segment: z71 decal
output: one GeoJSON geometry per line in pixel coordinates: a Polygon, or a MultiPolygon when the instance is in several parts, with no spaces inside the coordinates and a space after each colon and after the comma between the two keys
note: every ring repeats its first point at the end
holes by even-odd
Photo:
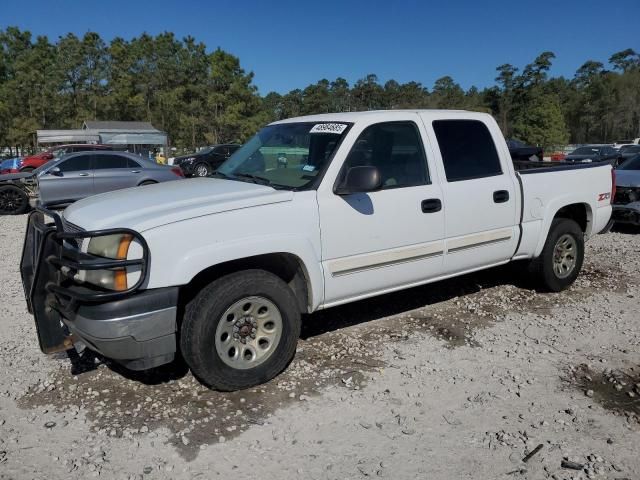
{"type": "Polygon", "coordinates": [[[600,193],[598,196],[598,201],[603,201],[609,199],[610,199],[610,192],[605,192],[607,193],[600,193]]]}

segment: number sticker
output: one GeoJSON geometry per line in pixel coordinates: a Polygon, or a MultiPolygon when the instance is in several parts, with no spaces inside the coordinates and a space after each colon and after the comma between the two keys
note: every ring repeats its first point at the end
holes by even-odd
{"type": "Polygon", "coordinates": [[[348,125],[339,123],[321,123],[313,126],[309,133],[325,133],[338,134],[342,134],[348,125]]]}

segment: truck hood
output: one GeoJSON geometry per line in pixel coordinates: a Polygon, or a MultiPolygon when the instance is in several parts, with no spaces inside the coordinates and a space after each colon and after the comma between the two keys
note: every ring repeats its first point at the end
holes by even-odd
{"type": "Polygon", "coordinates": [[[223,212],[292,200],[293,192],[273,189],[267,186],[228,180],[208,178],[196,178],[119,190],[90,197],[79,201],[67,208],[63,213],[66,220],[86,230],[92,230],[108,228],[130,228],[140,232],[164,225],[189,219],[223,212]]]}
{"type": "Polygon", "coordinates": [[[616,185],[623,187],[640,187],[640,170],[624,170],[616,169],[616,185]]]}

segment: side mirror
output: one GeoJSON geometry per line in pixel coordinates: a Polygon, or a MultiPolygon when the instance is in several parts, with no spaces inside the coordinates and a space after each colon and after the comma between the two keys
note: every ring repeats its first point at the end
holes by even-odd
{"type": "Polygon", "coordinates": [[[336,188],[335,193],[339,195],[347,195],[355,193],[362,193],[371,192],[381,189],[382,183],[380,173],[376,166],[357,166],[349,168],[343,182],[336,188]]]}
{"type": "Polygon", "coordinates": [[[57,176],[62,176],[62,172],[59,167],[54,167],[48,172],[52,175],[57,176]]]}

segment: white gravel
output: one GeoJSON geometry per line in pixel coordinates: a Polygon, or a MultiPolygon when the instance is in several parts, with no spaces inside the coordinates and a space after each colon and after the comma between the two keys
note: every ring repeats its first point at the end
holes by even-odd
{"type": "Polygon", "coordinates": [[[588,244],[585,270],[571,290],[556,295],[535,293],[514,269],[503,268],[332,309],[307,317],[296,358],[288,371],[267,385],[247,391],[228,394],[207,391],[178,366],[146,374],[132,374],[101,360],[86,356],[73,362],[66,356],[48,357],[39,352],[33,321],[26,311],[18,270],[25,221],[24,217],[0,217],[1,266],[0,342],[0,479],[81,479],[95,477],[124,479],[261,478],[427,478],[432,479],[479,478],[640,479],[640,330],[638,326],[640,251],[640,232],[628,231],[598,236],[588,244]],[[562,461],[578,463],[582,470],[562,468],[562,461]],[[521,460],[539,445],[543,447],[525,463],[521,460]]]}

